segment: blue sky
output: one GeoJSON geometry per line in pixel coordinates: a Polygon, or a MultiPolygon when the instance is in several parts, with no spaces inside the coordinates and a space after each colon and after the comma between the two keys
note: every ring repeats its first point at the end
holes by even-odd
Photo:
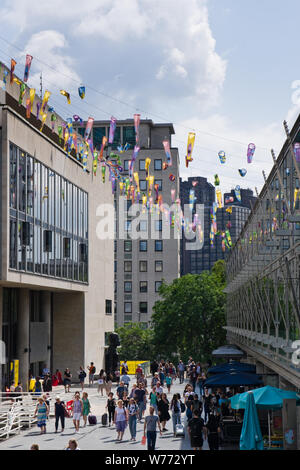
{"type": "Polygon", "coordinates": [[[300,14],[300,3],[296,0],[288,0],[284,3],[272,0],[191,0],[187,3],[183,0],[89,0],[83,7],[82,0],[47,1],[2,0],[0,7],[2,26],[0,37],[0,59],[9,64],[11,55],[18,61],[16,71],[22,77],[26,52],[34,56],[29,85],[39,88],[39,73],[43,71],[44,87],[52,92],[49,103],[65,118],[77,114],[86,119],[90,115],[98,119],[108,119],[112,114],[119,118],[131,117],[136,110],[141,110],[141,116],[159,122],[166,120],[174,122],[176,134],[172,144],[179,147],[182,165],[181,172],[182,177],[201,175],[213,182],[213,174],[219,173],[222,191],[233,189],[237,183],[242,187],[260,188],[263,182],[261,170],[270,171],[272,164],[270,149],[280,150],[283,139],[282,120],[287,119],[291,127],[300,110],[299,100],[292,101],[292,84],[300,78],[298,54],[298,26],[300,14]],[[188,130],[196,131],[196,140],[192,162],[187,170],[184,165],[188,130]],[[246,163],[247,144],[253,141],[257,146],[252,165],[246,163]],[[69,107],[58,91],[63,88],[72,94],[72,103],[69,107]],[[86,98],[81,102],[76,89],[81,83],[87,86],[86,98]],[[221,149],[226,151],[227,163],[221,166],[217,154],[221,149]],[[245,178],[239,177],[238,168],[246,168],[248,172],[245,178]]]}

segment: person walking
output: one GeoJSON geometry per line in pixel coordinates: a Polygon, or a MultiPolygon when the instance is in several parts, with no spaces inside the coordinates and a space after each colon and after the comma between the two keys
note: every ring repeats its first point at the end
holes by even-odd
{"type": "Polygon", "coordinates": [[[87,376],[87,372],[86,374],[85,370],[83,366],[80,366],[78,373],[78,376],[80,383],[82,391],[83,391],[84,387],[85,379],[87,376]]]}
{"type": "Polygon", "coordinates": [[[123,405],[126,409],[128,407],[129,403],[129,399],[128,394],[126,388],[125,391],[124,390],[122,399],[123,403],[123,405]]]}
{"type": "Polygon", "coordinates": [[[88,394],[87,392],[83,392],[82,397],[83,409],[82,413],[84,424],[84,428],[85,426],[86,428],[88,415],[89,415],[91,410],[91,406],[90,402],[88,398],[88,394]]]}
{"type": "Polygon", "coordinates": [[[101,390],[101,394],[102,398],[104,396],[103,391],[105,388],[105,383],[106,375],[103,369],[102,368],[99,374],[98,381],[98,392],[99,394],[101,390]]]}
{"type": "Polygon", "coordinates": [[[198,409],[197,411],[196,409],[193,414],[193,418],[188,421],[188,425],[187,427],[190,438],[191,446],[195,451],[198,450],[202,450],[203,444],[203,433],[205,437],[206,440],[206,431],[204,427],[204,422],[202,418],[200,418],[198,409]]]}
{"type": "Polygon", "coordinates": [[[153,377],[154,377],[154,376],[158,369],[158,363],[155,359],[151,364],[150,367],[150,371],[153,377]]]}
{"type": "Polygon", "coordinates": [[[184,376],[185,366],[182,361],[183,360],[180,360],[177,368],[180,384],[182,384],[184,381],[184,376]]]}
{"type": "Polygon", "coordinates": [[[124,408],[122,400],[118,399],[117,406],[115,410],[114,423],[116,425],[117,435],[117,441],[121,441],[123,438],[124,432],[126,428],[128,421],[128,412],[129,411],[124,408]]]}
{"type": "Polygon", "coordinates": [[[172,382],[172,377],[170,373],[169,372],[166,378],[166,384],[168,392],[169,393],[170,393],[172,382]]]}
{"type": "Polygon", "coordinates": [[[88,365],[87,368],[89,372],[89,387],[92,386],[93,386],[94,382],[94,378],[96,371],[96,370],[95,366],[93,362],[91,362],[89,367],[88,365]]]}
{"type": "Polygon", "coordinates": [[[43,398],[40,397],[36,406],[34,417],[37,417],[37,425],[41,430],[40,434],[46,433],[46,421],[49,413],[49,409],[43,398]]]}
{"type": "Polygon", "coordinates": [[[65,405],[63,401],[62,402],[59,396],[56,396],[55,401],[55,433],[59,432],[58,431],[58,429],[59,419],[61,423],[61,430],[62,434],[64,432],[65,422],[65,405]]]}
{"type": "Polygon", "coordinates": [[[42,391],[42,387],[40,382],[40,378],[38,375],[36,378],[34,390],[35,391],[35,395],[40,395],[42,391]]]}
{"type": "Polygon", "coordinates": [[[51,377],[49,373],[47,373],[44,378],[43,383],[43,391],[46,392],[51,392],[52,390],[52,381],[51,377]]]}
{"type": "Polygon", "coordinates": [[[194,365],[189,375],[190,379],[193,389],[194,393],[196,391],[196,387],[197,379],[198,375],[197,374],[196,368],[194,365]]]}
{"type": "Polygon", "coordinates": [[[113,379],[112,374],[108,373],[106,376],[105,381],[105,386],[106,392],[107,398],[111,392],[112,386],[112,381],[113,379]]]}
{"type": "Polygon", "coordinates": [[[139,409],[138,418],[138,419],[140,423],[144,412],[146,408],[146,392],[141,383],[140,382],[138,386],[135,390],[133,399],[134,398],[135,399],[139,409]]]}
{"type": "Polygon", "coordinates": [[[128,392],[128,390],[129,384],[131,380],[129,374],[128,376],[127,372],[121,376],[121,380],[124,384],[128,392]]]}
{"type": "Polygon", "coordinates": [[[133,398],[130,398],[128,407],[129,423],[129,428],[131,436],[131,440],[135,441],[136,439],[136,427],[138,411],[138,406],[133,398]]]}
{"type": "Polygon", "coordinates": [[[80,398],[80,393],[76,391],[74,399],[72,406],[73,420],[73,421],[75,428],[75,432],[79,432],[80,420],[83,413],[83,403],[81,399],[80,398]]]}
{"type": "Polygon", "coordinates": [[[144,429],[144,437],[147,437],[148,451],[151,450],[149,451],[155,450],[156,439],[157,433],[156,428],[158,427],[160,434],[161,435],[162,435],[162,431],[159,417],[155,415],[154,414],[154,408],[150,405],[149,412],[150,414],[145,418],[144,429]]]}
{"type": "Polygon", "coordinates": [[[176,426],[177,424],[181,424],[181,405],[177,394],[174,394],[170,405],[170,409],[172,413],[173,430],[174,436],[175,438],[176,434],[176,426]]]}
{"type": "Polygon", "coordinates": [[[188,396],[188,398],[185,403],[186,407],[186,414],[187,420],[189,420],[191,419],[193,415],[192,410],[194,395],[192,395],[192,394],[188,396]]]}
{"type": "Polygon", "coordinates": [[[158,414],[158,396],[155,385],[149,395],[150,401],[150,407],[151,405],[154,409],[156,414],[158,414]]]}
{"type": "Polygon", "coordinates": [[[123,394],[125,390],[125,386],[123,382],[121,381],[119,385],[116,390],[117,396],[118,394],[118,399],[123,399],[123,394]]]}
{"type": "Polygon", "coordinates": [[[213,395],[209,394],[207,387],[205,390],[205,393],[203,397],[204,411],[205,415],[204,420],[206,424],[207,420],[207,419],[209,415],[211,407],[211,402],[212,396],[213,395]]]}
{"type": "Polygon", "coordinates": [[[166,422],[170,419],[169,408],[169,401],[168,401],[166,393],[162,393],[161,398],[158,402],[158,414],[160,422],[162,426],[162,431],[167,431],[166,424],[166,422]]]}
{"type": "Polygon", "coordinates": [[[84,387],[84,383],[86,376],[87,375],[82,366],[81,365],[78,373],[78,376],[80,383],[82,391],[83,391],[84,387]]]}
{"type": "Polygon", "coordinates": [[[138,383],[138,380],[140,376],[143,372],[143,369],[141,368],[141,364],[138,364],[138,367],[136,369],[136,378],[138,383]]]}
{"type": "Polygon", "coordinates": [[[64,372],[64,381],[65,393],[70,392],[71,378],[72,376],[70,372],[69,368],[65,368],[67,369],[64,372]]]}
{"type": "Polygon", "coordinates": [[[113,392],[110,392],[108,396],[107,405],[106,403],[106,408],[108,412],[109,426],[111,425],[111,422],[114,422],[114,417],[116,405],[116,402],[113,396],[114,396],[113,392]]]}
{"type": "Polygon", "coordinates": [[[155,372],[153,377],[151,381],[151,387],[155,387],[157,384],[158,381],[159,383],[159,377],[157,372],[155,372]]]}
{"type": "Polygon", "coordinates": [[[208,421],[205,427],[207,430],[208,434],[207,441],[208,439],[209,450],[219,450],[219,438],[221,431],[218,417],[216,416],[212,413],[210,413],[208,421]]]}

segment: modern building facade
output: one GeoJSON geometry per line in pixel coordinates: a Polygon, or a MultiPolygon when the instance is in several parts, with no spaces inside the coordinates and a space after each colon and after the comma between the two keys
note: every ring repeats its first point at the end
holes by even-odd
{"type": "Polygon", "coordinates": [[[231,192],[227,193],[224,194],[224,205],[226,206],[230,205],[248,207],[251,211],[254,206],[257,199],[257,197],[253,195],[253,191],[250,189],[242,189],[241,187],[240,193],[241,201],[240,201],[236,198],[235,189],[231,190],[231,192]]]}
{"type": "MultiPolygon", "coordinates": [[[[141,119],[139,129],[139,145],[140,149],[134,167],[134,172],[138,173],[140,194],[139,205],[139,213],[132,213],[133,208],[131,199],[123,195],[117,182],[115,189],[115,244],[114,248],[115,296],[115,321],[118,326],[131,322],[140,322],[145,329],[149,326],[155,301],[159,299],[158,291],[163,279],[168,283],[172,281],[179,276],[179,238],[174,235],[176,231],[157,209],[155,202],[157,196],[162,198],[164,204],[172,205],[171,190],[175,190],[175,199],[179,194],[179,162],[178,149],[171,146],[171,139],[174,132],[173,125],[169,123],[163,124],[156,124],[151,120],[141,119]],[[152,190],[153,208],[149,207],[149,182],[147,178],[146,159],[151,158],[148,174],[154,176],[154,182],[152,190]],[[172,165],[163,170],[166,156],[163,145],[163,140],[169,140],[171,148],[172,165]],[[163,228],[167,224],[170,228],[170,238],[163,239],[163,228]],[[147,196],[147,209],[142,209],[142,195],[147,196]],[[138,238],[132,239],[134,228],[137,224],[138,238]],[[157,195],[154,188],[157,184],[157,195]],[[138,222],[136,216],[141,216],[138,222]]],[[[107,151],[115,151],[120,156],[123,176],[128,176],[132,154],[136,141],[135,129],[133,119],[117,121],[113,144],[107,151]],[[118,152],[117,147],[129,144],[130,148],[122,153],[118,152]]],[[[103,136],[108,137],[109,133],[110,121],[95,121],[93,127],[93,144],[96,149],[100,149],[103,136]]]]}
{"type": "MultiPolygon", "coordinates": [[[[0,136],[1,194],[0,217],[1,222],[0,243],[0,301],[1,377],[1,388],[9,385],[12,379],[11,370],[15,365],[19,370],[18,378],[27,388],[29,372],[35,376],[42,374],[44,369],[54,370],[69,367],[75,379],[80,365],[85,367],[92,360],[98,369],[104,367],[105,343],[105,333],[114,330],[113,313],[113,240],[99,240],[95,232],[98,221],[96,214],[97,207],[104,202],[113,204],[110,182],[103,184],[100,176],[96,179],[92,174],[90,162],[85,172],[81,162],[66,152],[57,131],[63,120],[57,115],[53,129],[50,111],[41,131],[41,122],[37,117],[37,102],[41,106],[41,98],[35,97],[30,118],[26,117],[26,107],[18,104],[19,86],[7,79],[6,90],[0,89],[0,136]]],[[[2,67],[0,78],[2,81],[5,68],[2,67]]],[[[27,86],[24,100],[30,94],[27,86]]]]}
{"type": "MultiPolygon", "coordinates": [[[[203,204],[204,208],[203,247],[196,250],[189,250],[188,247],[189,242],[182,238],[181,241],[181,276],[189,273],[194,274],[199,274],[203,271],[209,271],[217,260],[221,259],[225,259],[227,250],[223,251],[221,237],[216,235],[212,244],[210,239],[211,219],[211,212],[212,206],[215,201],[215,187],[203,177],[189,177],[187,181],[180,180],[180,198],[183,204],[189,204],[189,198],[190,190],[194,190],[196,199],[195,204],[203,204]]],[[[234,243],[250,213],[250,209],[241,201],[238,205],[232,205],[231,213],[226,211],[228,204],[221,208],[218,208],[216,213],[217,221],[217,230],[222,231],[229,230],[232,242],[234,243]]]]}

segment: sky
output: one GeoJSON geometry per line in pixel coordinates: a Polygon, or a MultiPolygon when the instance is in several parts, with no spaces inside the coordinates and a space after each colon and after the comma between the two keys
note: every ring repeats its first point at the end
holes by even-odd
{"type": "Polygon", "coordinates": [[[179,148],[182,177],[203,176],[213,183],[215,174],[219,175],[222,191],[228,191],[239,185],[244,188],[261,188],[263,184],[262,169],[268,174],[272,166],[271,147],[278,154],[284,140],[282,121],[286,118],[291,128],[300,111],[300,62],[298,58],[298,38],[300,3],[296,0],[254,0],[250,2],[243,0],[163,0],[90,0],[85,4],[80,0],[51,1],[39,0],[2,0],[0,4],[1,29],[0,36],[0,59],[9,66],[11,56],[17,61],[16,74],[23,77],[26,52],[34,56],[28,84],[39,89],[40,72],[43,76],[43,88],[52,92],[49,102],[64,119],[76,114],[83,118],[108,119],[113,115],[118,119],[130,118],[138,111],[142,118],[151,118],[155,122],[173,122],[176,134],[172,139],[172,146],[179,148]],[[188,132],[196,132],[193,162],[185,169],[185,162],[188,132]],[[247,164],[247,146],[251,141],[257,145],[252,164],[247,164]],[[86,97],[81,101],[76,88],[82,84],[86,86],[86,97]],[[59,92],[62,88],[71,93],[71,106],[59,92]],[[217,155],[221,149],[226,152],[226,164],[221,165],[217,155]],[[243,179],[238,172],[238,168],[245,168],[248,172],[243,179]]]}

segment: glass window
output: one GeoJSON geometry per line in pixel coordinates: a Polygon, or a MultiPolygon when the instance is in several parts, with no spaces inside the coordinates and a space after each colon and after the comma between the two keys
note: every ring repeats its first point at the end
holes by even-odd
{"type": "MultiPolygon", "coordinates": [[[[61,226],[63,230],[66,230],[67,228],[67,183],[65,179],[63,178],[61,178],[61,214],[62,222],[61,226]]],[[[80,236],[83,236],[82,230],[80,231],[80,236]]],[[[80,228],[82,229],[82,226],[80,228]]]]}
{"type": "Polygon", "coordinates": [[[155,251],[161,251],[159,252],[163,251],[163,241],[161,240],[155,240],[155,251]]]}
{"type": "Polygon", "coordinates": [[[10,231],[9,260],[9,264],[10,268],[16,269],[17,267],[17,223],[15,219],[10,219],[10,231]]]}
{"type": "Polygon", "coordinates": [[[123,164],[124,171],[128,171],[129,169],[129,160],[125,160],[124,159],[123,164]]]}
{"type": "Polygon", "coordinates": [[[111,315],[112,313],[112,300],[110,300],[106,299],[105,302],[105,312],[107,315],[111,315]]]}
{"type": "Polygon", "coordinates": [[[160,260],[156,260],[155,263],[155,272],[162,272],[163,270],[163,262],[160,260]]]}
{"type": "Polygon", "coordinates": [[[140,281],[140,293],[147,293],[148,289],[148,282],[146,281],[140,281]]]}
{"type": "Polygon", "coordinates": [[[139,309],[140,313],[148,313],[148,307],[147,302],[140,302],[139,305],[139,309]]]}
{"type": "Polygon", "coordinates": [[[125,231],[130,232],[131,230],[131,222],[130,220],[126,220],[124,223],[124,227],[125,231]]]}
{"type": "Polygon", "coordinates": [[[147,243],[146,239],[144,242],[144,240],[140,240],[139,243],[139,251],[142,252],[146,252],[147,250],[147,243]]]}
{"type": "Polygon", "coordinates": [[[156,181],[155,179],[154,185],[158,184],[156,185],[158,185],[158,190],[161,191],[162,191],[162,181],[161,179],[157,179],[156,181]]]}
{"type": "Polygon", "coordinates": [[[102,141],[103,137],[106,136],[106,128],[104,127],[93,127],[93,145],[95,149],[99,150],[101,149],[102,141]]]}
{"type": "Polygon", "coordinates": [[[34,159],[29,156],[27,156],[27,214],[32,216],[33,215],[33,211],[34,191],[34,177],[33,160],[34,159]]]}
{"type": "Polygon", "coordinates": [[[18,193],[19,201],[19,209],[21,212],[25,212],[26,198],[26,157],[24,153],[24,152],[19,151],[19,162],[18,166],[19,178],[19,195],[18,193]]]}
{"type": "Polygon", "coordinates": [[[10,144],[10,207],[17,209],[17,149],[15,145],[10,144]]]}
{"type": "MultiPolygon", "coordinates": [[[[117,126],[115,130],[113,143],[112,145],[112,149],[116,149],[121,143],[121,127],[119,126],[117,126]]],[[[109,128],[108,131],[109,133],[109,128]]]]}
{"type": "Polygon", "coordinates": [[[155,281],[155,292],[159,292],[159,290],[162,284],[162,281],[155,281]]]}
{"type": "Polygon", "coordinates": [[[147,232],[147,221],[145,220],[141,220],[139,224],[139,231],[142,232],[147,232]]]}
{"type": "Polygon", "coordinates": [[[162,231],[162,220],[156,220],[155,223],[155,230],[158,231],[162,231]]]}
{"type": "Polygon", "coordinates": [[[131,293],[132,291],[132,283],[131,281],[127,281],[125,282],[124,283],[124,292],[131,293]]]}
{"type": "Polygon", "coordinates": [[[154,169],[157,170],[162,170],[162,160],[160,159],[155,159],[154,162],[154,169]]]}
{"type": "Polygon", "coordinates": [[[123,126],[123,145],[127,144],[126,143],[130,144],[130,145],[132,149],[135,145],[136,141],[135,133],[135,129],[134,126],[123,126]]]}
{"type": "Polygon", "coordinates": [[[132,272],[132,261],[124,261],[124,272],[132,272]]]}
{"type": "Polygon", "coordinates": [[[147,272],[147,261],[145,260],[141,260],[143,261],[139,261],[139,271],[142,272],[147,272]]]}
{"type": "Polygon", "coordinates": [[[42,178],[41,182],[42,200],[42,221],[46,223],[48,223],[48,168],[46,168],[43,164],[42,166],[42,178]]]}
{"type": "Polygon", "coordinates": [[[147,184],[146,180],[140,180],[139,183],[140,187],[140,191],[146,191],[147,189],[147,184]]]}
{"type": "Polygon", "coordinates": [[[124,243],[124,251],[127,252],[132,252],[132,240],[125,240],[124,243]]]}
{"type": "Polygon", "coordinates": [[[145,161],[146,160],[142,159],[140,160],[139,161],[139,170],[141,171],[145,170],[145,161]]]}
{"type": "Polygon", "coordinates": [[[124,313],[132,313],[132,302],[124,302],[124,313]]]}

